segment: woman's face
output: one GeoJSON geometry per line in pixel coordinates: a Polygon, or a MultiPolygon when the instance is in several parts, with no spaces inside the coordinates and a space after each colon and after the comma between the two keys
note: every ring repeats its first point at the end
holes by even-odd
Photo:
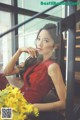
{"type": "Polygon", "coordinates": [[[51,37],[47,30],[42,30],[39,34],[37,40],[37,49],[39,54],[45,55],[51,53],[52,53],[54,44],[54,42],[51,37]]]}

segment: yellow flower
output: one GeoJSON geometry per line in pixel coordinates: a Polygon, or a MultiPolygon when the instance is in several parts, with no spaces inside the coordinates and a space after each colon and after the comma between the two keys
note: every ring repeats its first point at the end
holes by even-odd
{"type": "MultiPolygon", "coordinates": [[[[27,118],[27,120],[29,120],[29,115],[32,114],[36,117],[40,114],[39,113],[38,109],[33,107],[33,105],[28,103],[23,96],[18,88],[14,87],[13,88],[10,84],[10,86],[7,86],[4,90],[0,91],[0,110],[2,106],[3,107],[8,107],[12,108],[13,112],[13,119],[11,120],[16,120],[17,117],[17,120],[25,120],[23,119],[27,118]]],[[[1,116],[0,118],[1,120],[1,116]]]]}
{"type": "Polygon", "coordinates": [[[39,115],[39,113],[37,108],[34,108],[34,114],[37,118],[39,115]]]}
{"type": "Polygon", "coordinates": [[[27,114],[28,113],[32,113],[34,109],[33,105],[29,104],[25,106],[27,114]]]}

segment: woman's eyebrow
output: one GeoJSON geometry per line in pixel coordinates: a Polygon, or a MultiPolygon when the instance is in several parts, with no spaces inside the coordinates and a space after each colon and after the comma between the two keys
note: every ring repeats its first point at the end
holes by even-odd
{"type": "Polygon", "coordinates": [[[48,38],[43,38],[43,40],[46,40],[50,41],[50,39],[48,38]]]}
{"type": "MultiPolygon", "coordinates": [[[[45,39],[49,40],[49,38],[45,38],[47,37],[41,39],[45,39]]],[[[40,38],[40,36],[37,37],[40,38]]]]}
{"type": "Polygon", "coordinates": [[[45,39],[49,40],[49,38],[42,38],[45,39]]]}

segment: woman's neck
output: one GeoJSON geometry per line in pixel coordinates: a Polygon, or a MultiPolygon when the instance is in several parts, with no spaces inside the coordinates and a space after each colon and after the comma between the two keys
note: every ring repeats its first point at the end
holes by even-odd
{"type": "Polygon", "coordinates": [[[43,56],[43,61],[48,60],[52,57],[52,52],[51,54],[47,54],[43,56]]]}

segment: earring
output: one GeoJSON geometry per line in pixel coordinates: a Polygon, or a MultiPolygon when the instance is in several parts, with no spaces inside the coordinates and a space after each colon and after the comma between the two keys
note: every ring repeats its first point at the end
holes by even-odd
{"type": "Polygon", "coordinates": [[[55,51],[55,49],[53,49],[53,54],[55,51]]]}

